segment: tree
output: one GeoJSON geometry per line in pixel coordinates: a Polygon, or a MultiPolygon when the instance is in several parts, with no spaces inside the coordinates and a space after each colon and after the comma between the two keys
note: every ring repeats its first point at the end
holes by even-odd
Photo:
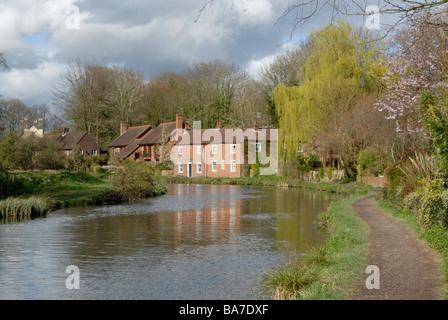
{"type": "Polygon", "coordinates": [[[405,144],[420,149],[425,148],[428,142],[427,137],[427,128],[423,122],[424,112],[420,107],[420,99],[423,93],[428,92],[437,96],[444,95],[446,91],[448,48],[447,31],[442,28],[433,28],[428,26],[425,20],[421,20],[419,24],[415,22],[409,25],[406,33],[398,33],[394,35],[392,54],[384,59],[384,64],[388,68],[382,80],[383,86],[385,88],[383,96],[376,105],[386,118],[395,122],[396,130],[405,144]]]}
{"type": "Polygon", "coordinates": [[[319,133],[328,129],[330,124],[340,113],[344,113],[352,109],[359,96],[365,92],[380,92],[379,81],[383,71],[379,60],[379,47],[377,43],[372,41],[360,30],[353,29],[350,24],[340,21],[337,26],[328,26],[321,30],[310,34],[308,40],[311,45],[311,52],[302,69],[302,85],[289,87],[282,85],[276,87],[274,96],[279,120],[280,131],[279,133],[280,145],[284,145],[288,156],[295,155],[299,143],[309,143],[315,141],[319,133]]]}
{"type": "MultiPolygon", "coordinates": [[[[422,1],[406,0],[400,0],[394,1],[386,0],[378,3],[376,12],[381,16],[386,16],[389,18],[394,18],[393,22],[383,23],[379,22],[387,33],[397,29],[402,25],[409,22],[423,17],[427,25],[436,26],[446,26],[445,21],[437,21],[438,16],[442,14],[446,7],[447,0],[426,0],[422,1]]],[[[279,19],[280,20],[293,15],[295,20],[294,29],[304,25],[311,21],[317,14],[325,12],[330,12],[330,24],[335,24],[341,17],[357,16],[366,17],[372,15],[372,11],[367,10],[372,3],[368,1],[361,2],[354,0],[311,0],[307,1],[302,1],[298,4],[291,4],[283,13],[279,19]]]]}
{"type": "Polygon", "coordinates": [[[0,68],[7,70],[9,69],[9,67],[6,60],[5,56],[3,52],[0,52],[0,68]]]}
{"type": "Polygon", "coordinates": [[[145,84],[141,73],[122,67],[105,67],[79,59],[68,67],[66,72],[61,77],[61,86],[54,91],[55,104],[64,114],[67,119],[74,123],[76,129],[89,132],[104,148],[109,142],[116,138],[119,133],[119,123],[124,120],[131,126],[143,123],[143,117],[137,115],[142,114],[145,106],[144,97],[145,84]]]}
{"type": "Polygon", "coordinates": [[[268,109],[268,112],[271,116],[271,121],[274,126],[278,126],[278,120],[275,107],[274,92],[276,87],[281,84],[288,86],[297,86],[301,84],[302,80],[302,73],[301,75],[302,68],[310,52],[310,46],[305,42],[299,46],[295,46],[291,48],[284,53],[276,57],[273,62],[261,69],[260,76],[258,81],[260,88],[264,93],[268,109]]]}

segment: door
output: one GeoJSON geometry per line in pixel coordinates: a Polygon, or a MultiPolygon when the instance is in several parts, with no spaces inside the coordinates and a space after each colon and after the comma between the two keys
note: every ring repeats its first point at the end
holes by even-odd
{"type": "Polygon", "coordinates": [[[192,162],[188,163],[188,177],[192,177],[192,163],[190,163],[192,162]]]}

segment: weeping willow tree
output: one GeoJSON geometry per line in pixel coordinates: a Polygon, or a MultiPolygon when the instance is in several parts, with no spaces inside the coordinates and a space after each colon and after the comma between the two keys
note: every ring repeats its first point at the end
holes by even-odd
{"type": "Polygon", "coordinates": [[[311,47],[311,53],[301,68],[301,85],[289,87],[283,84],[277,86],[274,95],[279,123],[279,143],[284,146],[283,156],[287,158],[295,155],[299,144],[313,142],[319,133],[325,130],[334,119],[336,114],[350,110],[363,92],[379,92],[380,88],[379,82],[384,70],[379,61],[381,46],[378,42],[372,41],[363,29],[354,29],[350,24],[340,20],[337,25],[328,26],[321,30],[313,32],[306,38],[311,47]]]}

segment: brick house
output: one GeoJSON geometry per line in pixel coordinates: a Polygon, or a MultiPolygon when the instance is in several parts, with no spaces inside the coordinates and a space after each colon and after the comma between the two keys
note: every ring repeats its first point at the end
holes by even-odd
{"type": "Polygon", "coordinates": [[[181,135],[178,136],[173,145],[171,159],[174,164],[174,175],[192,177],[241,177],[247,175],[247,166],[251,164],[255,164],[255,159],[262,155],[266,156],[269,152],[270,143],[277,142],[276,134],[278,129],[265,129],[259,130],[255,123],[254,128],[222,128],[219,121],[216,129],[191,129],[183,130],[181,135]]]}
{"type": "Polygon", "coordinates": [[[142,161],[143,159],[140,155],[140,148],[139,143],[152,129],[151,125],[136,126],[128,128],[126,122],[120,122],[120,136],[109,144],[110,150],[110,155],[116,154],[119,160],[127,160],[142,161]]]}
{"type": "Polygon", "coordinates": [[[83,155],[88,156],[100,155],[100,147],[98,143],[94,140],[88,132],[70,132],[68,128],[64,128],[61,134],[49,134],[48,136],[52,139],[57,142],[61,145],[61,155],[68,157],[71,155],[73,148],[77,145],[79,146],[83,155]]]}
{"type": "Polygon", "coordinates": [[[178,131],[191,127],[183,119],[182,115],[178,114],[176,117],[176,121],[162,123],[155,128],[150,125],[126,128],[126,123],[122,122],[120,126],[120,136],[109,145],[111,154],[112,152],[117,154],[119,160],[148,161],[161,162],[167,160],[172,146],[173,136],[178,128],[178,131]]]}

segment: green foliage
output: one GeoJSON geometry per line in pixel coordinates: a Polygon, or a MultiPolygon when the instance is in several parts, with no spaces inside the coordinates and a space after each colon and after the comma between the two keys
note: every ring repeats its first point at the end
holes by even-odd
{"type": "Polygon", "coordinates": [[[378,176],[383,173],[386,168],[386,165],[384,161],[384,156],[380,154],[374,150],[370,148],[363,150],[359,152],[357,160],[358,164],[358,173],[361,177],[367,174],[370,174],[374,176],[378,176]]]}
{"type": "Polygon", "coordinates": [[[45,215],[49,212],[50,208],[49,204],[46,199],[39,197],[32,197],[28,198],[9,198],[5,200],[0,201],[0,218],[19,218],[39,216],[45,215]]]}
{"type": "Polygon", "coordinates": [[[430,132],[434,144],[441,158],[440,168],[441,172],[440,173],[444,181],[446,187],[448,184],[448,120],[446,102],[428,92],[425,92],[420,99],[420,103],[425,113],[424,121],[426,126],[430,132]]]}
{"type": "Polygon", "coordinates": [[[75,145],[71,152],[70,157],[68,163],[68,168],[74,170],[85,170],[86,166],[86,163],[80,147],[78,146],[80,145],[75,145]]]}
{"type": "Polygon", "coordinates": [[[145,198],[156,195],[161,195],[164,191],[164,187],[154,180],[144,163],[132,162],[124,162],[123,167],[114,178],[112,184],[112,190],[125,201],[128,201],[145,198]]]}
{"type": "Polygon", "coordinates": [[[302,77],[299,82],[302,85],[290,87],[281,84],[275,88],[274,97],[280,128],[279,135],[280,145],[285,145],[284,156],[290,157],[295,151],[298,144],[304,142],[314,141],[318,133],[326,128],[337,113],[351,109],[357,97],[366,92],[377,92],[379,88],[379,79],[385,68],[378,62],[379,54],[378,42],[372,41],[364,37],[349,24],[339,20],[338,25],[330,26],[310,34],[308,38],[311,48],[311,53],[307,59],[301,71],[302,77]]]}
{"type": "Polygon", "coordinates": [[[299,155],[298,157],[298,161],[301,166],[308,169],[316,168],[320,167],[322,163],[321,162],[318,156],[314,154],[309,155],[311,156],[299,155]]]}

